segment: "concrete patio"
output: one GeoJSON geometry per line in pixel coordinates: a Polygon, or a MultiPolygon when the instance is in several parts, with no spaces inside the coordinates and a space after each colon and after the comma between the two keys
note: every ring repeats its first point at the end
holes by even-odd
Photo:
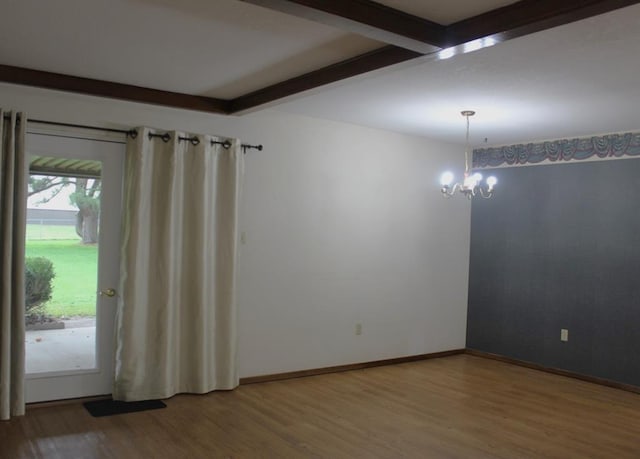
{"type": "Polygon", "coordinates": [[[26,374],[65,371],[83,369],[90,369],[95,367],[95,318],[79,318],[65,321],[65,328],[57,330],[34,330],[26,332],[26,374]]]}

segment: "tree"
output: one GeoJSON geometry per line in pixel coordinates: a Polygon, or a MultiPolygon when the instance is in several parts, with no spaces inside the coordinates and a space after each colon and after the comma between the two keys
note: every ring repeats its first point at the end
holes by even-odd
{"type": "Polygon", "coordinates": [[[68,177],[52,176],[44,176],[30,175],[28,183],[28,197],[51,190],[51,195],[43,197],[40,202],[47,202],[54,198],[62,189],[70,183],[70,179],[68,177]]]}
{"type": "Polygon", "coordinates": [[[40,202],[48,202],[60,193],[66,186],[74,186],[75,190],[70,196],[71,204],[75,205],[78,209],[76,216],[76,232],[82,239],[83,244],[98,243],[98,228],[100,205],[101,179],[73,177],[47,176],[32,175],[29,179],[29,183],[28,196],[30,197],[40,193],[49,192],[49,194],[43,196],[40,202]]]}
{"type": "Polygon", "coordinates": [[[97,179],[77,178],[75,181],[75,192],[70,195],[71,203],[78,207],[79,211],[76,216],[76,233],[81,237],[84,244],[94,243],[98,243],[98,228],[100,205],[101,180],[97,179]]]}

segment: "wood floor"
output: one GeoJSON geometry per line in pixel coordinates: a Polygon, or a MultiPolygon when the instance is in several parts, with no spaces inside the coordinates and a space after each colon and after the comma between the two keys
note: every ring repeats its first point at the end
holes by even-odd
{"type": "Polygon", "coordinates": [[[494,458],[640,458],[640,395],[469,355],[460,355],[426,361],[282,381],[242,386],[235,391],[198,396],[178,396],[168,400],[166,409],[94,419],[78,404],[29,409],[25,417],[0,424],[0,458],[254,458],[324,457],[329,458],[494,458]]]}

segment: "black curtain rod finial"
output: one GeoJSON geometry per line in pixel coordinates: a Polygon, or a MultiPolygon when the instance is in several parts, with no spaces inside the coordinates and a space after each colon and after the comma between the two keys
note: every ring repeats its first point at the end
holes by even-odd
{"type": "MultiPolygon", "coordinates": [[[[255,149],[259,151],[263,151],[263,145],[256,145],[242,144],[241,147],[242,149],[245,154],[247,149],[255,149]]],[[[226,140],[222,142],[212,140],[210,145],[220,145],[224,147],[225,149],[229,149],[232,145],[230,141],[226,140]]]]}

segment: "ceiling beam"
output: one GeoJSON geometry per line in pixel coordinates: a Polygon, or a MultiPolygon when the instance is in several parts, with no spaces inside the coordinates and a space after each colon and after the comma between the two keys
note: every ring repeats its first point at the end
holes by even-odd
{"type": "Polygon", "coordinates": [[[421,53],[390,45],[358,56],[287,80],[261,89],[239,97],[230,101],[229,109],[230,113],[236,113],[302,92],[375,70],[422,56],[421,53]]]}
{"type": "Polygon", "coordinates": [[[227,114],[229,102],[225,100],[166,91],[100,80],[72,76],[61,74],[4,65],[0,65],[0,82],[10,83],[85,94],[89,95],[164,106],[222,114],[227,114]]]}
{"type": "Polygon", "coordinates": [[[321,23],[373,39],[388,44],[423,53],[429,53],[442,46],[445,39],[445,27],[439,24],[369,0],[240,0],[242,1],[282,12],[287,14],[321,23]]]}
{"type": "Polygon", "coordinates": [[[446,27],[446,36],[443,47],[452,47],[478,39],[491,37],[499,41],[504,41],[601,14],[635,4],[640,3],[640,0],[521,0],[521,1],[457,22],[446,27]]]}

